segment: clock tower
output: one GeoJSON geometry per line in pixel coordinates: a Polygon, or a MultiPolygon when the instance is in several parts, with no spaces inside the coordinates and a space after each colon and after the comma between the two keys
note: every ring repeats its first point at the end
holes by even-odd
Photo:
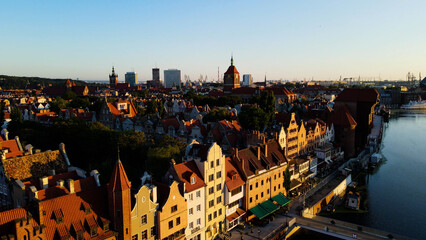
{"type": "Polygon", "coordinates": [[[240,78],[238,70],[236,68],[233,63],[233,57],[231,57],[231,64],[228,69],[224,74],[224,93],[228,93],[228,94],[232,92],[232,89],[241,87],[240,86],[240,78]]]}

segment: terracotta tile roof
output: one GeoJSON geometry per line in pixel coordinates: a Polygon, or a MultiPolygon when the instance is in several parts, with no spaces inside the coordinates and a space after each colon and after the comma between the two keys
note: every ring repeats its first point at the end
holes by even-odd
{"type": "Polygon", "coordinates": [[[368,102],[377,102],[379,97],[379,94],[376,89],[372,88],[361,89],[353,88],[346,88],[341,92],[335,100],[336,102],[343,101],[347,101],[368,102]]]}
{"type": "Polygon", "coordinates": [[[229,67],[225,73],[226,74],[239,74],[239,73],[235,66],[232,65],[230,66],[229,67]]]}
{"type": "Polygon", "coordinates": [[[240,170],[239,172],[244,179],[246,179],[250,176],[256,174],[256,172],[262,170],[267,169],[271,167],[287,163],[287,160],[283,153],[277,141],[273,139],[264,144],[261,144],[244,149],[238,151],[238,159],[234,154],[232,159],[235,167],[236,167],[240,170]],[[267,145],[267,156],[265,156],[265,145],[267,145]],[[260,151],[260,160],[258,157],[258,148],[260,151]]]}
{"type": "Polygon", "coordinates": [[[201,174],[194,160],[190,160],[192,161],[185,162],[178,164],[174,165],[174,168],[177,174],[181,181],[185,184],[185,188],[187,192],[191,192],[200,188],[206,186],[203,179],[201,174]],[[193,185],[191,182],[191,178],[193,177],[195,178],[195,182],[193,185]]]}
{"type": "Polygon", "coordinates": [[[7,149],[8,151],[8,153],[6,153],[6,158],[13,158],[18,156],[22,156],[24,152],[20,150],[18,141],[15,139],[11,139],[13,140],[2,141],[1,143],[2,149],[7,149]]]}
{"type": "Polygon", "coordinates": [[[27,212],[25,209],[21,208],[16,208],[11,210],[0,212],[0,236],[1,236],[5,234],[15,234],[14,229],[15,224],[14,221],[15,219],[26,218],[27,216],[27,212]]]}
{"type": "MultiPolygon", "coordinates": [[[[75,171],[71,171],[69,172],[65,172],[56,174],[52,176],[48,176],[48,187],[53,187],[57,185],[57,181],[61,180],[61,179],[66,181],[68,179],[77,179],[77,172],[75,171]]],[[[28,181],[24,181],[23,183],[27,189],[28,188],[31,186],[35,186],[38,190],[42,189],[40,184],[40,180],[37,178],[33,178],[28,181]]]]}
{"type": "Polygon", "coordinates": [[[226,120],[222,120],[218,123],[227,131],[238,131],[238,132],[242,130],[242,128],[238,121],[239,120],[234,120],[230,121],[226,120]]]}
{"type": "Polygon", "coordinates": [[[238,187],[243,186],[245,183],[241,178],[237,170],[234,166],[232,162],[230,157],[226,157],[225,164],[225,173],[226,171],[225,183],[228,189],[228,191],[231,191],[237,188],[238,187]]]}
{"type": "Polygon", "coordinates": [[[106,191],[104,187],[98,187],[98,188],[76,194],[70,194],[39,202],[39,207],[46,213],[43,217],[42,223],[46,226],[46,233],[47,239],[54,239],[56,233],[60,236],[69,236],[71,240],[76,238],[69,234],[72,227],[79,231],[84,231],[83,239],[102,239],[105,237],[111,236],[115,233],[111,231],[104,232],[98,222],[101,218],[107,216],[107,195],[106,191]],[[98,237],[94,238],[91,238],[89,229],[85,229],[80,223],[97,228],[98,237]],[[91,207],[90,211],[86,212],[83,206],[89,206],[91,207]],[[62,216],[62,221],[56,221],[62,216]]]}
{"type": "Polygon", "coordinates": [[[196,127],[196,126],[200,128],[200,131],[203,136],[205,136],[207,135],[207,131],[203,124],[198,120],[194,120],[196,121],[187,121],[186,120],[185,125],[189,134],[193,133],[192,132],[192,128],[196,127]]]}
{"type": "Polygon", "coordinates": [[[118,160],[114,167],[112,175],[107,187],[114,192],[119,191],[125,190],[126,189],[130,189],[131,185],[130,181],[128,179],[123,166],[120,160],[118,160]]]}
{"type": "Polygon", "coordinates": [[[335,109],[331,116],[329,120],[329,122],[334,124],[336,127],[336,125],[345,126],[349,126],[353,127],[357,126],[357,123],[351,114],[347,106],[345,105],[344,105],[340,107],[336,109],[335,109]]]}
{"type": "Polygon", "coordinates": [[[286,95],[286,96],[290,95],[294,95],[295,93],[288,89],[283,87],[265,87],[264,90],[267,91],[271,91],[273,92],[275,96],[279,96],[286,95]]]}
{"type": "Polygon", "coordinates": [[[64,172],[67,168],[67,164],[65,160],[58,150],[53,151],[48,151],[29,155],[6,159],[2,159],[3,166],[6,176],[9,180],[13,179],[18,180],[26,180],[32,178],[37,178],[48,175],[48,170],[54,169],[58,172],[64,172]]]}
{"type": "Polygon", "coordinates": [[[169,128],[169,126],[173,126],[176,130],[178,130],[180,126],[179,121],[177,118],[169,118],[171,119],[166,119],[162,120],[163,126],[164,126],[164,130],[167,132],[169,128]]]}

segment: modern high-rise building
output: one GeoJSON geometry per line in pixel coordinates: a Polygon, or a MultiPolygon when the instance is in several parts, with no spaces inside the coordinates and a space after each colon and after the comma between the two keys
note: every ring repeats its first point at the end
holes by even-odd
{"type": "Polygon", "coordinates": [[[242,85],[245,86],[251,86],[253,83],[253,79],[251,74],[244,74],[243,76],[243,80],[242,85]]]}
{"type": "Polygon", "coordinates": [[[179,87],[181,82],[181,71],[176,69],[170,69],[164,71],[164,84],[166,88],[179,87]]]}
{"type": "Polygon", "coordinates": [[[137,84],[138,80],[137,81],[138,75],[136,72],[127,72],[125,75],[125,82],[130,84],[130,86],[135,86],[137,84]]]}
{"type": "Polygon", "coordinates": [[[152,71],[152,80],[156,81],[160,81],[160,69],[158,68],[153,68],[152,71]]]}
{"type": "Polygon", "coordinates": [[[118,81],[118,76],[119,75],[115,74],[115,70],[113,66],[112,69],[112,74],[109,75],[110,85],[110,87],[115,87],[117,85],[118,81]]]}

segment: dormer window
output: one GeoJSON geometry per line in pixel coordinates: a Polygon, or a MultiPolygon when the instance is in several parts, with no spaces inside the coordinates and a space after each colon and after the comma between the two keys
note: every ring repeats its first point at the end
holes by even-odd
{"type": "Polygon", "coordinates": [[[236,175],[233,175],[232,178],[232,180],[236,180],[236,175]]]}
{"type": "Polygon", "coordinates": [[[191,177],[191,183],[192,185],[196,183],[195,177],[191,177]]]}

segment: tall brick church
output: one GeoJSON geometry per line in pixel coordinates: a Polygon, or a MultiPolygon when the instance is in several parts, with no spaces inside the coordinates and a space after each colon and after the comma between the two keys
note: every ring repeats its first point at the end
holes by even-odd
{"type": "Polygon", "coordinates": [[[240,86],[240,76],[238,71],[234,65],[233,62],[233,57],[231,57],[231,64],[228,69],[224,74],[224,92],[225,94],[229,94],[232,93],[232,89],[239,88],[240,86]]]}

